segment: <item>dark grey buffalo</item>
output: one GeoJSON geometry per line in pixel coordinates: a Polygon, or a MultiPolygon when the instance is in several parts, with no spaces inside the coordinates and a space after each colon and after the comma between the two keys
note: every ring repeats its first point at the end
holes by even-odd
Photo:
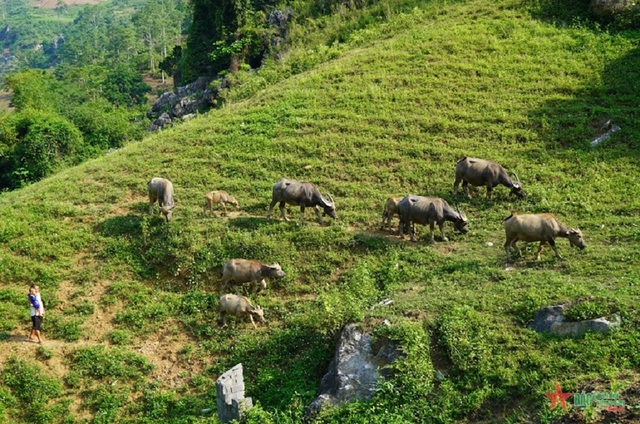
{"type": "Polygon", "coordinates": [[[286,179],[282,179],[273,186],[272,199],[267,216],[268,220],[271,216],[272,210],[277,203],[280,203],[279,209],[282,217],[285,221],[289,221],[285,214],[285,205],[287,204],[300,206],[301,216],[302,221],[304,222],[304,212],[306,207],[313,207],[316,213],[319,222],[322,223],[322,219],[317,206],[323,207],[323,216],[327,215],[336,220],[337,218],[334,201],[330,196],[324,197],[313,183],[306,182],[300,182],[286,179]]]}
{"type": "Polygon", "coordinates": [[[407,195],[402,199],[398,205],[400,220],[399,233],[402,238],[404,235],[404,229],[408,229],[412,241],[415,241],[415,235],[414,224],[429,224],[431,233],[430,243],[434,243],[434,227],[436,223],[439,227],[443,241],[449,241],[444,234],[444,223],[448,221],[452,222],[457,230],[464,234],[468,232],[468,219],[458,210],[453,209],[444,199],[436,197],[427,197],[411,195],[407,195]]]}
{"type": "Polygon", "coordinates": [[[525,198],[525,193],[520,184],[517,174],[514,173],[517,181],[513,181],[505,170],[500,164],[482,159],[464,157],[456,163],[456,175],[454,185],[454,196],[457,196],[459,183],[462,181],[462,186],[465,194],[468,196],[468,185],[477,186],[486,186],[487,190],[487,199],[491,198],[493,188],[499,185],[503,185],[511,189],[510,194],[514,195],[520,198],[525,198]]]}
{"type": "Polygon", "coordinates": [[[560,237],[569,238],[570,245],[582,249],[586,248],[586,243],[579,228],[571,228],[561,222],[558,218],[551,214],[532,214],[512,215],[503,220],[506,236],[506,241],[504,246],[507,256],[507,260],[509,259],[511,247],[517,249],[521,257],[521,253],[516,245],[517,241],[532,242],[541,242],[536,253],[536,260],[540,260],[540,254],[543,246],[546,244],[550,245],[554,251],[557,258],[562,259],[555,244],[555,238],[560,237]]]}
{"type": "Polygon", "coordinates": [[[172,212],[175,206],[175,203],[173,198],[174,192],[172,183],[168,180],[163,178],[155,177],[148,182],[148,193],[150,205],[149,206],[149,214],[153,214],[153,206],[157,200],[161,212],[165,217],[167,222],[170,222],[172,218],[172,212]]]}

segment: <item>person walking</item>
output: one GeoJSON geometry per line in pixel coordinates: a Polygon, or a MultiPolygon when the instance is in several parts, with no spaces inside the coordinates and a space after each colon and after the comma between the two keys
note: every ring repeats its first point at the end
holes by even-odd
{"type": "Polygon", "coordinates": [[[28,298],[30,303],[30,312],[32,323],[32,328],[28,338],[29,341],[33,341],[33,337],[35,336],[38,343],[42,343],[41,333],[42,319],[41,311],[42,305],[42,301],[37,299],[40,297],[35,285],[32,285],[29,290],[28,298]]]}

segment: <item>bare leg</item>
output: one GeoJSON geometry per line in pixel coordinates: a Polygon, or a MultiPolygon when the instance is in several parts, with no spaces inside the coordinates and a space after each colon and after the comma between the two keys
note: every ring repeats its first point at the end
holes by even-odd
{"type": "Polygon", "coordinates": [[[317,206],[314,206],[315,213],[316,213],[319,224],[322,225],[323,223],[321,215],[317,206]]]}
{"type": "Polygon", "coordinates": [[[411,242],[416,240],[415,235],[415,227],[414,222],[410,220],[408,223],[409,233],[411,242]]]}
{"type": "Polygon", "coordinates": [[[442,241],[448,241],[448,239],[444,234],[444,222],[440,223],[438,223],[439,228],[441,233],[442,241]]]}
{"type": "Polygon", "coordinates": [[[266,218],[269,219],[270,219],[272,211],[272,210],[275,206],[277,202],[275,199],[273,199],[270,204],[268,212],[266,218]]]}
{"type": "Polygon", "coordinates": [[[460,183],[462,179],[460,177],[456,176],[456,178],[454,182],[453,194],[456,198],[458,194],[458,188],[460,183]]]}
{"type": "Polygon", "coordinates": [[[557,258],[560,260],[561,260],[565,259],[561,256],[560,255],[555,244],[555,241],[549,241],[549,243],[553,249],[557,258]]]}
{"type": "Polygon", "coordinates": [[[286,217],[285,210],[286,206],[285,202],[280,202],[280,206],[279,207],[281,214],[281,216],[283,220],[288,222],[290,220],[286,217]]]}

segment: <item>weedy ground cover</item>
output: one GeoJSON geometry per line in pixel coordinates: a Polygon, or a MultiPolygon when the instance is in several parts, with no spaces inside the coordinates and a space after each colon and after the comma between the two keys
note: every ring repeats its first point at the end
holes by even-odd
{"type": "MultiPolygon", "coordinates": [[[[49,423],[67,413],[52,397],[79,401],[69,419],[88,415],[118,421],[213,421],[202,409],[215,408],[215,377],[238,362],[244,363],[247,391],[257,405],[248,416],[252,422],[299,422],[332,355],[336,335],[344,324],[356,320],[379,336],[399,340],[407,353],[396,374],[372,400],[322,414],[321,422],[551,422],[565,412],[548,410],[547,393],[560,381],[565,391],[577,391],[589,385],[615,386],[621,393],[637,384],[640,361],[638,297],[639,136],[637,79],[640,67],[636,32],[609,32],[587,24],[556,25],[541,19],[518,1],[432,3],[384,15],[374,22],[350,26],[347,12],[309,36],[309,45],[251,75],[240,75],[223,108],[0,198],[1,331],[19,334],[28,319],[21,294],[31,281],[39,281],[53,318],[45,334],[81,350],[54,350],[66,360],[57,373],[45,361],[30,365],[52,381],[64,382],[64,392],[53,384],[43,399],[51,405],[49,423]],[[220,267],[234,256],[279,262],[288,275],[251,299],[265,308],[268,324],[255,331],[241,319],[222,329],[216,325],[220,267]],[[471,233],[462,236],[446,226],[448,241],[427,245],[428,228],[418,227],[419,242],[412,243],[380,230],[382,207],[387,196],[411,194],[439,196],[460,207],[470,219],[471,233]],[[506,260],[502,220],[511,213],[553,213],[569,225],[581,227],[589,246],[585,251],[572,250],[564,239],[557,240],[564,262],[545,249],[540,262],[534,260],[535,245],[523,245],[523,258],[506,260]],[[264,219],[273,184],[284,177],[311,181],[335,199],[340,220],[319,226],[310,210],[303,225],[296,208],[288,209],[292,222],[264,219]],[[518,174],[528,195],[523,201],[510,198],[503,187],[487,202],[482,188],[471,198],[452,198],[455,161],[465,155],[495,160],[518,174]],[[566,339],[538,335],[526,328],[538,307],[565,302],[574,304],[569,315],[579,319],[616,313],[623,318],[618,331],[566,339]],[[146,213],[146,182],[155,175],[173,180],[177,204],[171,224],[146,213]],[[225,219],[203,215],[204,193],[223,188],[238,199],[243,210],[225,219]],[[609,118],[623,129],[595,150],[588,145],[609,118]],[[108,398],[90,394],[78,376],[97,379],[95,390],[109,393],[108,398]],[[147,342],[157,343],[160,350],[139,359],[134,352],[147,342]],[[168,356],[173,372],[147,366],[168,356]],[[113,368],[119,354],[133,361],[129,367],[113,368]],[[391,307],[369,309],[385,297],[395,300],[391,307]],[[386,331],[377,325],[387,318],[392,324],[386,331]],[[332,28],[350,28],[336,37],[332,28]],[[127,399],[137,401],[118,413],[127,399]],[[433,380],[439,370],[445,379],[433,380]]],[[[3,366],[0,412],[8,419],[25,420],[17,405],[16,366],[3,366]]]]}

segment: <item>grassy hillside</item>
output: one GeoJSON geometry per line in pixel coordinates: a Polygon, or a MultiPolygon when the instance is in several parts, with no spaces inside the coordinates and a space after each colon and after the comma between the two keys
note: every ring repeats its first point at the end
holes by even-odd
{"type": "Polygon", "coordinates": [[[399,340],[407,354],[373,400],[325,413],[319,422],[575,422],[637,419],[640,388],[639,219],[640,61],[637,32],[609,33],[585,25],[555,25],[538,19],[517,0],[430,3],[405,13],[388,12],[355,25],[346,11],[327,22],[309,22],[318,29],[296,28],[310,42],[258,73],[240,77],[224,108],[0,198],[0,359],[0,422],[217,422],[206,408],[215,408],[215,378],[238,361],[244,364],[247,393],[257,404],[248,418],[252,422],[300,422],[303,409],[313,398],[335,348],[335,338],[344,324],[357,321],[380,337],[399,340]],[[418,226],[418,243],[379,230],[383,203],[388,195],[418,194],[440,196],[451,202],[455,160],[465,155],[491,159],[518,173],[528,197],[515,201],[503,186],[486,202],[482,188],[470,199],[462,196],[457,203],[470,219],[471,233],[461,236],[447,223],[448,242],[426,243],[429,228],[418,226]],[[222,329],[216,325],[220,266],[236,256],[280,263],[288,276],[251,298],[265,309],[268,324],[255,330],[243,320],[222,329]],[[583,251],[570,249],[566,240],[558,240],[561,262],[546,248],[539,263],[534,260],[535,245],[522,246],[524,257],[507,263],[501,221],[512,212],[550,212],[583,231],[589,248],[583,251]],[[288,208],[292,222],[264,219],[273,184],[282,177],[312,181],[335,199],[340,220],[319,226],[310,210],[302,226],[296,208],[288,208]],[[618,313],[623,321],[618,331],[572,339],[541,336],[526,328],[538,307],[571,301],[570,317],[581,319],[618,313]],[[564,392],[617,391],[628,405],[626,413],[550,410],[547,396],[559,381],[564,392]],[[147,213],[146,182],[155,175],[173,180],[177,204],[171,224],[147,213]],[[47,307],[43,346],[23,342],[29,327],[25,292],[32,281],[40,284],[47,307]],[[210,189],[225,189],[239,200],[242,210],[225,218],[202,215],[203,196],[210,189]],[[612,119],[623,129],[596,149],[588,147],[605,120],[612,119]],[[369,308],[386,297],[395,300],[391,307],[369,308]],[[391,327],[378,326],[387,318],[391,327]]]}

